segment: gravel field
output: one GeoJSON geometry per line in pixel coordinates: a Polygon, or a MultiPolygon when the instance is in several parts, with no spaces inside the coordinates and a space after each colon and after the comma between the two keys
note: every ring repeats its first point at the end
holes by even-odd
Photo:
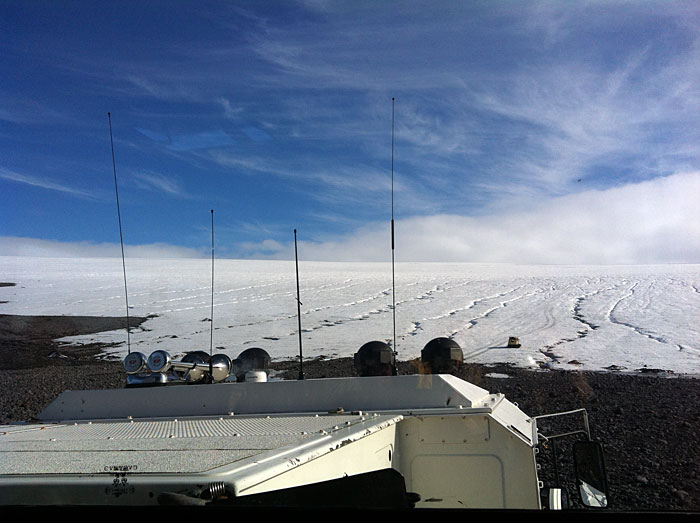
{"type": "MultiPolygon", "coordinates": [[[[454,371],[456,375],[494,393],[501,392],[530,416],[582,408],[587,410],[593,437],[604,444],[610,489],[610,508],[614,510],[700,512],[700,378],[670,376],[654,373],[634,374],[524,370],[506,365],[486,366],[467,364],[454,371]]],[[[102,346],[92,345],[79,348],[63,346],[53,340],[66,335],[83,334],[124,327],[125,318],[57,317],[29,317],[0,315],[0,424],[30,420],[63,391],[70,390],[124,387],[125,377],[120,362],[99,360],[102,346]]],[[[306,379],[356,375],[350,358],[334,359],[317,359],[303,362],[306,379]]],[[[271,364],[279,377],[297,379],[297,361],[279,361],[271,364]]],[[[547,484],[551,483],[552,474],[549,453],[543,450],[543,467],[541,478],[547,484]]],[[[399,374],[419,373],[419,364],[399,361],[399,374]]],[[[132,326],[142,322],[145,318],[131,318],[132,326]]],[[[562,457],[567,454],[567,446],[558,449],[562,457]]],[[[562,471],[570,467],[562,460],[562,471]]]]}

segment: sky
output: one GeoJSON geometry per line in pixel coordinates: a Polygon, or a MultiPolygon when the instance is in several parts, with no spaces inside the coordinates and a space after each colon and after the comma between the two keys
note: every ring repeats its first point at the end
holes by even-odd
{"type": "Polygon", "coordinates": [[[127,257],[210,257],[213,221],[217,257],[294,259],[294,229],[298,230],[300,260],[390,261],[391,217],[395,216],[395,261],[501,262],[551,264],[700,263],[700,4],[694,1],[321,1],[16,1],[0,0],[0,255],[67,256],[120,256],[119,217],[127,257]],[[117,208],[113,165],[116,169],[119,204],[117,208]]]}

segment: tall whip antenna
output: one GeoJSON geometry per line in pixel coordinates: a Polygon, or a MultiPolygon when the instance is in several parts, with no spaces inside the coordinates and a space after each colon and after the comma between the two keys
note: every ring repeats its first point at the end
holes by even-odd
{"type": "Polygon", "coordinates": [[[392,295],[393,303],[392,307],[393,317],[393,339],[394,367],[397,353],[398,354],[396,338],[396,307],[395,284],[395,258],[394,249],[395,245],[394,236],[394,106],[395,100],[392,96],[392,137],[391,160],[391,237],[392,259],[392,295]]]}
{"type": "Polygon", "coordinates": [[[129,308],[126,273],[125,266],[124,246],[123,242],[122,227],[118,192],[116,167],[111,120],[111,115],[108,111],[108,116],[111,148],[116,199],[120,238],[123,273],[125,294],[126,310],[127,336],[128,353],[130,354],[130,329],[129,308]]]}
{"type": "Polygon", "coordinates": [[[214,325],[213,321],[214,313],[214,216],[214,211],[215,210],[211,209],[211,242],[212,246],[211,251],[211,319],[210,342],[210,357],[213,353],[213,335],[214,325]]]}
{"type": "Polygon", "coordinates": [[[298,325],[299,347],[299,357],[300,367],[298,379],[303,380],[304,379],[303,366],[302,343],[301,315],[300,308],[302,304],[300,300],[299,275],[298,262],[297,239],[297,232],[295,228],[294,231],[295,258],[296,270],[297,301],[298,317],[298,325]]]}

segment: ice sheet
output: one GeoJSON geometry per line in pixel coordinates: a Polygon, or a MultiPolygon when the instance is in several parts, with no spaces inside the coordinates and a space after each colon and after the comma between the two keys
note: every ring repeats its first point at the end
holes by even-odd
{"type": "MultiPolygon", "coordinates": [[[[483,363],[511,363],[517,366],[599,370],[613,366],[624,369],[658,368],[680,373],[700,374],[700,265],[616,266],[533,266],[498,264],[397,263],[396,268],[397,351],[400,360],[418,357],[427,342],[438,336],[452,337],[463,349],[465,360],[483,363]],[[505,348],[509,335],[519,337],[522,348],[505,348]]],[[[374,263],[300,262],[303,345],[304,357],[351,357],[364,342],[375,340],[393,341],[391,265],[374,263]]],[[[274,359],[291,358],[299,354],[294,261],[246,261],[221,259],[215,263],[213,349],[235,358],[243,349],[256,346],[266,349],[274,359]]],[[[200,259],[126,259],[130,316],[156,315],[131,333],[131,349],[149,353],[162,348],[176,355],[192,350],[209,350],[211,331],[211,260],[200,259]]],[[[0,291],[0,314],[124,316],[125,310],[124,287],[121,258],[96,259],[0,257],[1,281],[17,283],[0,291]]],[[[122,358],[127,349],[124,329],[63,340],[72,343],[101,342],[118,343],[105,357],[122,358]]]]}

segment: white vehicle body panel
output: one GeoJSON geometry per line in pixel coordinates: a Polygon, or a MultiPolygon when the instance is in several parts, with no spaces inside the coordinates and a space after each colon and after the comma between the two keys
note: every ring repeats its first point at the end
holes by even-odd
{"type": "Polygon", "coordinates": [[[223,484],[238,497],[315,483],[391,468],[403,475],[407,491],[421,495],[416,507],[455,508],[540,508],[535,452],[537,444],[535,422],[505,398],[450,375],[416,375],[203,385],[188,385],[89,391],[70,391],[62,394],[40,414],[41,422],[0,428],[0,504],[120,504],[139,505],[156,503],[160,492],[188,492],[213,483],[223,484]]]}

